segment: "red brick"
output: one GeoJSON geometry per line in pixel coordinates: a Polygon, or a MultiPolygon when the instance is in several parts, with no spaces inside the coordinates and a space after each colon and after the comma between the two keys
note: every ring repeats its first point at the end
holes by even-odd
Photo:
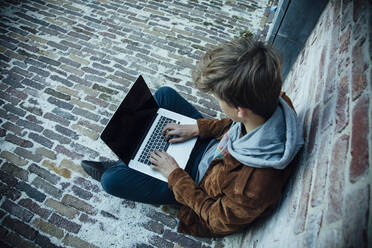
{"type": "Polygon", "coordinates": [[[328,200],[328,207],[326,215],[326,219],[328,224],[330,224],[340,219],[342,215],[342,206],[343,196],[345,181],[344,177],[345,171],[347,167],[347,156],[348,150],[349,136],[344,134],[336,140],[333,146],[330,169],[329,173],[328,200]]]}
{"type": "Polygon", "coordinates": [[[336,115],[335,119],[336,123],[335,132],[340,132],[348,125],[349,121],[349,91],[350,93],[349,86],[349,81],[348,76],[344,76],[340,81],[338,85],[338,91],[336,107],[336,115]]]}
{"type": "Polygon", "coordinates": [[[341,10],[342,15],[341,16],[341,30],[345,30],[344,29],[348,24],[352,23],[352,16],[353,12],[352,3],[354,1],[348,0],[342,0],[341,10]]]}
{"type": "MultiPolygon", "coordinates": [[[[325,85],[323,84],[325,84],[325,80],[321,79],[319,79],[316,86],[314,86],[315,90],[315,91],[314,95],[315,94],[314,98],[315,100],[315,104],[317,104],[321,101],[323,92],[324,90],[325,85]]],[[[320,76],[320,71],[319,73],[319,78],[320,76]]]]}
{"type": "Polygon", "coordinates": [[[353,3],[353,21],[355,22],[359,19],[357,18],[361,18],[362,15],[365,14],[367,9],[370,8],[370,4],[369,6],[368,1],[362,0],[354,0],[353,3]]]}
{"type": "Polygon", "coordinates": [[[332,8],[328,8],[328,10],[326,10],[325,15],[324,31],[322,32],[327,33],[331,30],[331,25],[332,24],[331,21],[332,14],[330,13],[334,10],[332,8]]]}
{"type": "MultiPolygon", "coordinates": [[[[295,217],[296,211],[298,208],[300,195],[301,185],[297,183],[296,184],[291,182],[287,184],[291,187],[287,190],[290,192],[291,192],[290,197],[290,204],[288,208],[288,215],[289,217],[294,219],[295,217]]],[[[295,174],[299,174],[297,169],[296,173],[293,173],[292,181],[293,180],[297,181],[302,179],[296,179],[294,178],[298,176],[295,174]]]]}
{"type": "Polygon", "coordinates": [[[303,123],[304,123],[303,128],[304,139],[307,141],[308,141],[309,133],[308,135],[309,128],[310,130],[310,125],[308,124],[311,116],[311,108],[308,108],[305,113],[303,123]]]}
{"type": "Polygon", "coordinates": [[[363,50],[366,45],[366,40],[363,36],[355,45],[353,48],[352,55],[352,96],[353,100],[357,99],[362,93],[366,87],[367,85],[367,78],[366,71],[368,68],[368,63],[365,57],[366,57],[365,53],[363,50]]]}
{"type": "Polygon", "coordinates": [[[333,248],[337,248],[345,246],[344,245],[342,239],[342,234],[338,229],[334,228],[331,229],[327,228],[327,229],[321,232],[318,243],[321,244],[321,247],[333,248]]]}
{"type": "MultiPolygon", "coordinates": [[[[368,31],[367,31],[369,27],[368,28],[367,19],[367,11],[362,11],[356,22],[354,23],[353,30],[353,38],[354,40],[358,40],[363,36],[361,35],[366,35],[368,31]]],[[[367,8],[370,6],[366,6],[367,8]]]]}
{"type": "Polygon", "coordinates": [[[339,55],[341,55],[341,56],[345,54],[349,51],[350,43],[351,31],[351,27],[349,26],[345,32],[344,31],[340,37],[339,44],[339,55]]]}
{"type": "Polygon", "coordinates": [[[333,125],[333,124],[335,120],[335,102],[336,102],[334,98],[333,98],[324,106],[323,113],[321,123],[321,130],[323,131],[333,125]]]}
{"type": "Polygon", "coordinates": [[[368,247],[367,232],[368,234],[368,222],[370,199],[370,185],[369,184],[361,188],[353,191],[346,195],[344,210],[343,221],[343,234],[345,243],[345,247],[368,247]]]}
{"type": "Polygon", "coordinates": [[[312,116],[311,121],[309,134],[308,139],[308,144],[307,153],[310,154],[311,154],[315,146],[315,144],[317,141],[318,137],[317,133],[319,124],[319,111],[320,105],[317,105],[314,110],[312,116]]]}
{"type": "Polygon", "coordinates": [[[308,217],[306,228],[306,231],[304,235],[304,246],[302,247],[316,247],[320,229],[322,224],[323,213],[321,209],[320,211],[315,212],[308,217]]]}
{"type": "Polygon", "coordinates": [[[368,140],[370,127],[369,124],[369,100],[368,93],[359,98],[355,105],[353,109],[352,116],[352,128],[351,151],[350,182],[354,183],[368,170],[369,164],[369,153],[368,140]]]}
{"type": "Polygon", "coordinates": [[[325,63],[327,55],[327,43],[323,46],[322,50],[319,63],[319,83],[323,77],[325,73],[324,72],[325,63]]]}
{"type": "MultiPolygon", "coordinates": [[[[323,102],[328,102],[332,95],[333,96],[334,95],[336,86],[336,79],[337,79],[336,75],[336,71],[337,67],[336,68],[336,63],[329,63],[328,66],[327,76],[325,80],[324,87],[319,90],[324,91],[323,102]]],[[[333,61],[335,56],[334,55],[330,55],[330,60],[333,61]]]]}
{"type": "Polygon", "coordinates": [[[310,193],[312,178],[312,174],[314,166],[314,161],[311,161],[306,164],[301,164],[306,167],[303,174],[302,181],[302,188],[300,196],[299,204],[293,229],[295,234],[298,234],[304,232],[308,209],[308,205],[310,196],[309,197],[310,193]]]}
{"type": "Polygon", "coordinates": [[[333,55],[335,56],[329,61],[332,61],[337,64],[338,68],[338,75],[341,76],[345,74],[350,74],[349,70],[350,68],[351,59],[350,52],[350,43],[351,37],[350,39],[351,33],[351,26],[349,25],[346,30],[345,30],[340,34],[342,34],[339,39],[339,44],[340,44],[338,53],[333,55]]]}
{"type": "Polygon", "coordinates": [[[311,196],[311,207],[315,207],[322,203],[324,199],[325,194],[325,190],[327,175],[329,160],[329,152],[331,132],[327,132],[322,135],[322,138],[320,146],[316,156],[317,160],[315,165],[316,171],[315,173],[314,184],[311,196]]]}

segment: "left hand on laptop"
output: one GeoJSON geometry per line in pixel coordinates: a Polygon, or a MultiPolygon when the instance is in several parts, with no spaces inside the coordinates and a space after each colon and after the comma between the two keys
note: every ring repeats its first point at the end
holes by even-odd
{"type": "Polygon", "coordinates": [[[150,167],[155,170],[159,171],[162,174],[167,178],[175,169],[179,168],[179,167],[177,163],[173,157],[167,153],[163,151],[154,151],[154,152],[150,154],[150,158],[149,160],[152,164],[150,167]]]}

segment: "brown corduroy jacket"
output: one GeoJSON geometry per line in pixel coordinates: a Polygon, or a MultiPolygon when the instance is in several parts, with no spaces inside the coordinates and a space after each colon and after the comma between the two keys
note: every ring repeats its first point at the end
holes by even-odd
{"type": "MultiPolygon", "coordinates": [[[[179,168],[175,170],[169,175],[168,182],[168,186],[174,193],[176,200],[183,205],[180,209],[178,213],[179,222],[178,231],[184,233],[204,237],[214,237],[227,235],[244,229],[251,223],[265,212],[276,204],[280,197],[281,192],[289,176],[293,166],[289,165],[283,170],[268,168],[261,169],[248,166],[241,163],[228,154],[222,159],[217,159],[213,160],[199,185],[197,185],[189,175],[183,170],[179,168]]],[[[199,129],[199,138],[214,138],[221,139],[223,135],[230,128],[232,121],[229,119],[215,120],[209,119],[201,119],[197,121],[199,129]]],[[[292,106],[290,100],[282,92],[282,97],[292,106]]]]}

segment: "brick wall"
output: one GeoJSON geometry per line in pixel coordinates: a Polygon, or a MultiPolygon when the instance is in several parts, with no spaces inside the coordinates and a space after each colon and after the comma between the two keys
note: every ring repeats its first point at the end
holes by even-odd
{"type": "Polygon", "coordinates": [[[306,144],[297,161],[297,168],[286,189],[281,202],[273,215],[256,223],[252,228],[241,236],[241,247],[371,247],[372,242],[371,193],[370,184],[372,177],[371,169],[369,165],[371,160],[371,107],[370,96],[372,79],[371,52],[372,47],[371,4],[366,1],[342,1],[332,0],[327,6],[285,82],[284,89],[292,99],[304,126],[304,133],[306,137],[306,144]]]}

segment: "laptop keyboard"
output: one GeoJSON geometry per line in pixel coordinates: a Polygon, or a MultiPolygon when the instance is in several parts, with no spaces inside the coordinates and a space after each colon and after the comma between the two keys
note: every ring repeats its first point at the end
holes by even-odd
{"type": "Polygon", "coordinates": [[[171,123],[176,123],[176,121],[172,119],[162,116],[161,116],[147,143],[142,152],[138,160],[138,161],[143,163],[147,165],[151,165],[151,162],[149,161],[150,155],[153,151],[157,150],[162,151],[166,151],[169,146],[169,142],[166,141],[164,136],[162,135],[162,131],[166,124],[171,123]]]}

